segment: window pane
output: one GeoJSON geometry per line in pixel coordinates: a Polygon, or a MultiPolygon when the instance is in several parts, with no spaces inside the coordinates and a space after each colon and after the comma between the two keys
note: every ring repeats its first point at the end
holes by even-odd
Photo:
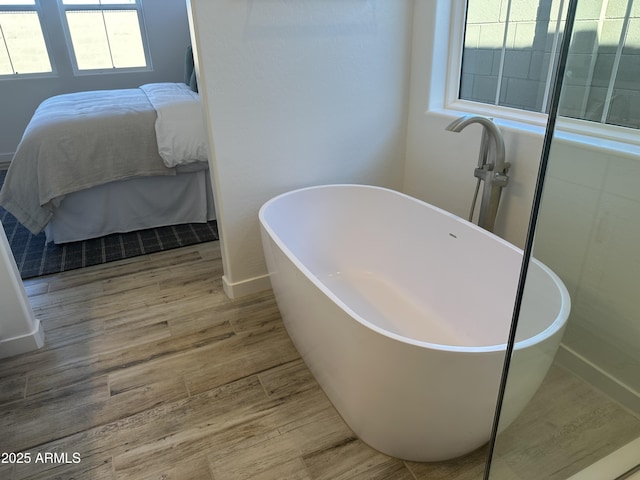
{"type": "Polygon", "coordinates": [[[484,103],[495,104],[498,85],[498,78],[505,26],[505,22],[500,21],[500,2],[468,0],[467,22],[464,46],[460,92],[460,98],[484,103]]]}
{"type": "MultiPolygon", "coordinates": [[[[546,112],[564,26],[564,17],[568,2],[561,0],[468,0],[468,5],[460,84],[460,99],[540,112],[546,112]]],[[[563,116],[632,128],[640,129],[640,8],[640,0],[590,0],[578,2],[570,50],[568,54],[559,115],[563,116]]]]}
{"type": "MultiPolygon", "coordinates": [[[[600,0],[587,5],[578,6],[571,45],[567,60],[566,73],[563,82],[561,108],[559,113],[563,116],[600,122],[607,116],[607,99],[611,81],[615,74],[614,68],[620,39],[624,24],[624,18],[606,18],[602,9],[604,3],[600,0]]],[[[615,2],[619,7],[622,2],[615,2]]]]}
{"type": "Polygon", "coordinates": [[[0,0],[0,6],[25,5],[35,5],[35,0],[0,0]]]}
{"type": "Polygon", "coordinates": [[[0,49],[0,74],[17,74],[46,73],[52,71],[37,12],[33,11],[17,12],[0,11],[0,35],[4,47],[0,49]]]}
{"type": "Polygon", "coordinates": [[[67,11],[66,16],[79,70],[116,68],[146,67],[146,63],[138,19],[137,10],[120,10],[116,11],[98,10],[96,11],[67,11]]]}
{"type": "Polygon", "coordinates": [[[468,100],[540,112],[545,110],[547,81],[556,42],[557,20],[560,0],[541,0],[537,2],[529,0],[515,0],[500,2],[489,0],[469,0],[460,90],[460,98],[468,100]]]}
{"type": "Polygon", "coordinates": [[[639,11],[634,18],[630,18],[623,48],[620,56],[615,83],[613,87],[610,109],[605,123],[639,129],[640,125],[640,86],[638,82],[640,78],[640,24],[639,11]]]}
{"type": "Polygon", "coordinates": [[[146,67],[146,62],[140,29],[137,11],[125,10],[118,10],[108,11],[104,11],[106,29],[110,44],[114,67],[119,68],[146,67]]]}
{"type": "Polygon", "coordinates": [[[94,69],[105,69],[113,67],[103,20],[102,12],[98,11],[67,11],[66,15],[74,51],[79,70],[94,69]]]}
{"type": "Polygon", "coordinates": [[[511,15],[509,22],[509,33],[507,37],[507,47],[504,58],[503,76],[501,86],[500,105],[536,112],[543,112],[547,111],[546,98],[549,76],[549,68],[556,63],[551,60],[556,42],[556,34],[558,1],[542,1],[537,5],[533,2],[512,2],[511,15]]]}
{"type": "Polygon", "coordinates": [[[578,4],[571,47],[567,61],[567,71],[563,84],[562,97],[562,107],[559,113],[564,116],[631,128],[640,128],[640,87],[637,82],[640,77],[640,9],[637,2],[631,3],[620,0],[615,2],[601,0],[578,4]]]}
{"type": "Polygon", "coordinates": [[[9,75],[14,73],[10,58],[9,53],[5,45],[4,39],[2,35],[2,30],[0,30],[0,75],[9,75]]]}

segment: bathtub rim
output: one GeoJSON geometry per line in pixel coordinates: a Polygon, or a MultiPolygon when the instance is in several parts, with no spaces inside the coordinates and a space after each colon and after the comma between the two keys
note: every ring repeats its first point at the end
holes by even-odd
{"type": "MultiPolygon", "coordinates": [[[[373,185],[340,183],[341,184],[327,184],[304,187],[291,190],[277,195],[266,201],[259,210],[258,214],[260,225],[277,246],[305,277],[355,320],[365,327],[394,340],[418,347],[450,352],[473,353],[504,352],[507,347],[507,341],[497,344],[478,346],[461,346],[441,344],[418,340],[391,332],[380,327],[365,319],[346,304],[311,271],[304,264],[287,246],[266,220],[266,212],[270,206],[286,197],[312,190],[347,189],[362,189],[383,191],[389,194],[397,195],[462,223],[466,226],[478,231],[482,234],[490,237],[504,246],[523,255],[523,250],[492,233],[479,227],[465,219],[431,204],[399,191],[388,188],[373,185]]],[[[552,336],[564,327],[568,319],[571,303],[568,291],[561,279],[547,266],[531,256],[531,262],[535,263],[550,279],[559,292],[560,298],[560,308],[554,320],[545,328],[532,337],[517,341],[514,345],[514,350],[520,350],[539,343],[552,336]]],[[[513,317],[510,327],[513,323],[513,317]]]]}

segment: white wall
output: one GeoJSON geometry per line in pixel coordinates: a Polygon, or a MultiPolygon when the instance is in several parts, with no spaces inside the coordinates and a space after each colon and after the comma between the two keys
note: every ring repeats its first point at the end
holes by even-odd
{"type": "Polygon", "coordinates": [[[43,345],[44,335],[39,321],[34,316],[30,306],[3,228],[0,222],[0,359],[39,348],[43,345]]]}
{"type": "Polygon", "coordinates": [[[404,154],[411,28],[412,0],[298,0],[294,2],[241,0],[190,0],[190,18],[199,78],[211,134],[213,174],[216,194],[216,203],[223,255],[225,289],[231,297],[269,286],[259,235],[258,209],[266,200],[284,191],[315,184],[348,182],[373,184],[401,188],[404,154]]]}
{"type": "Polygon", "coordinates": [[[148,0],[143,3],[144,15],[153,67],[152,71],[129,73],[109,73],[74,75],[71,65],[64,37],[60,25],[61,21],[55,1],[41,2],[45,26],[50,41],[51,53],[57,69],[57,74],[51,77],[6,79],[0,80],[0,163],[9,163],[25,128],[39,103],[53,95],[77,91],[120,88],[133,88],[145,83],[164,81],[183,81],[185,50],[190,41],[185,0],[148,0]]]}

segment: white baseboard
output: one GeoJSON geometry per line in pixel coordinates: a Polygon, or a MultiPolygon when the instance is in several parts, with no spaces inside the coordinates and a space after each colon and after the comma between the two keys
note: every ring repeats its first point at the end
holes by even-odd
{"type": "MultiPolygon", "coordinates": [[[[591,465],[585,469],[572,476],[568,480],[593,480],[614,479],[623,475],[636,467],[640,462],[639,451],[640,453],[640,437],[604,458],[591,465]]],[[[635,474],[628,478],[628,480],[636,478],[635,474]]]]}
{"type": "Polygon", "coordinates": [[[28,352],[41,348],[44,344],[44,332],[41,323],[36,319],[37,325],[36,330],[29,334],[23,336],[5,339],[0,339],[0,359],[9,357],[28,352]]]}
{"type": "Polygon", "coordinates": [[[565,345],[561,344],[555,359],[558,364],[577,375],[627,409],[640,419],[640,393],[627,386],[582,356],[565,345]]]}
{"type": "Polygon", "coordinates": [[[269,275],[265,275],[253,278],[240,282],[230,283],[224,274],[222,278],[223,282],[223,288],[225,293],[229,298],[234,299],[271,289],[271,285],[269,275]]]}

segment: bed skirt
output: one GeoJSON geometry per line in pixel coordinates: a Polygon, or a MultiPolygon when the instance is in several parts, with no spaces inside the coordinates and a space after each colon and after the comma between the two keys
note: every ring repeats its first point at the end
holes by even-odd
{"type": "Polygon", "coordinates": [[[150,228],[187,223],[198,223],[216,219],[211,184],[208,169],[188,173],[183,173],[173,176],[163,176],[141,177],[118,181],[66,195],[59,204],[52,219],[45,228],[47,241],[58,244],[84,240],[103,236],[113,233],[121,233],[150,228]]]}

